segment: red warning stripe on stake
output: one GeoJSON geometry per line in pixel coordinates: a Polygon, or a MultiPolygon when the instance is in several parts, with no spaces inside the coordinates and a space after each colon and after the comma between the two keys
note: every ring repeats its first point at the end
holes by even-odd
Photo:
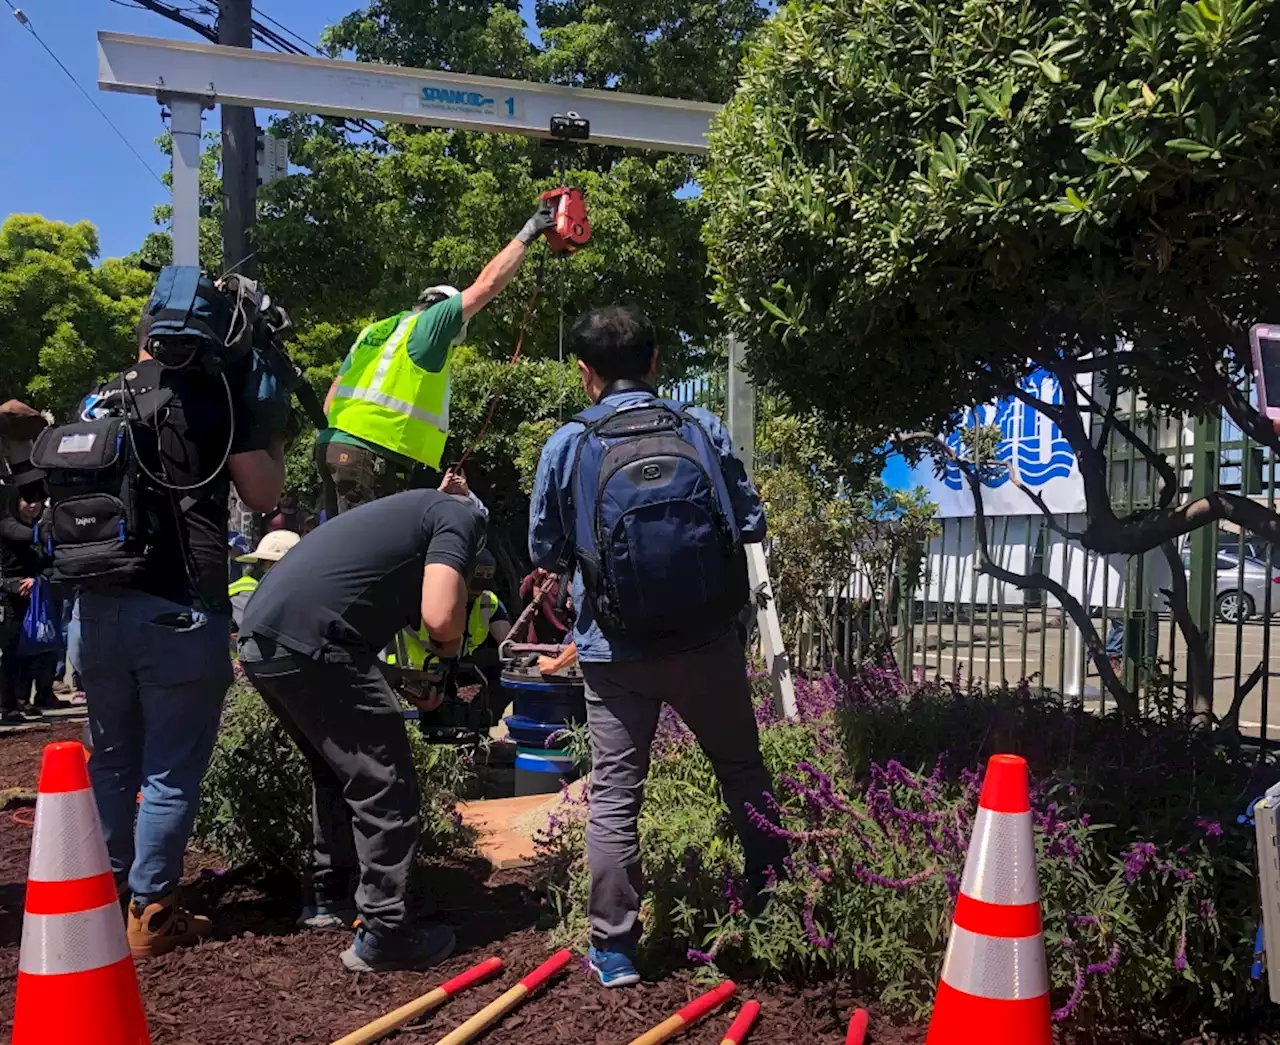
{"type": "Polygon", "coordinates": [[[45,881],[27,880],[25,910],[27,914],[46,915],[72,914],[105,906],[117,900],[116,886],[111,871],[94,876],[66,881],[45,881]]]}
{"type": "Polygon", "coordinates": [[[953,917],[954,924],[973,933],[992,937],[1007,938],[1019,938],[1037,936],[1042,930],[1041,908],[1038,902],[1019,905],[1002,905],[986,903],[961,893],[957,899],[953,917]]]}

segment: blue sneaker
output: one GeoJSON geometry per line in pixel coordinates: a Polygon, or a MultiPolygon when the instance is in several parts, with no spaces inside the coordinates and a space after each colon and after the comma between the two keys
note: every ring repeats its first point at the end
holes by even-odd
{"type": "Polygon", "coordinates": [[[393,936],[380,937],[362,927],[356,931],[352,946],[342,953],[341,958],[345,967],[352,972],[374,972],[408,970],[424,970],[440,963],[452,954],[456,941],[452,930],[440,924],[425,923],[413,929],[393,936]]]}
{"type": "Polygon", "coordinates": [[[587,957],[591,969],[605,988],[616,988],[637,985],[641,978],[634,966],[632,957],[622,952],[599,950],[593,946],[589,949],[587,957]]]}

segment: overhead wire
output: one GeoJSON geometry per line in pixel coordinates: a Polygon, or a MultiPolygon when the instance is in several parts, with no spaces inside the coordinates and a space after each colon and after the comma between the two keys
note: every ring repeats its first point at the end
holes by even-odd
{"type": "Polygon", "coordinates": [[[319,56],[324,56],[324,52],[320,48],[292,30],[260,9],[258,9],[256,13],[287,35],[292,37],[305,47],[313,51],[319,56]]]}
{"type": "Polygon", "coordinates": [[[32,24],[28,16],[10,0],[3,0],[13,13],[19,24],[25,27],[31,35],[99,115],[108,125],[129,151],[156,181],[163,186],[163,180],[88,92],[84,88],[57,55],[43,39],[32,24]]]}

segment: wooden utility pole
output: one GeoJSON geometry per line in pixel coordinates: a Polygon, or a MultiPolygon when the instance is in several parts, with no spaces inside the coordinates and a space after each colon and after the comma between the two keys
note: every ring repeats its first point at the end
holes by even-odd
{"type": "MultiPolygon", "coordinates": [[[[251,108],[222,105],[221,121],[224,212],[223,219],[223,270],[240,272],[252,276],[256,267],[253,255],[252,234],[256,213],[257,177],[256,141],[257,133],[255,111],[251,108]]],[[[219,0],[217,31],[219,44],[247,48],[252,48],[252,0],[219,0]]]]}

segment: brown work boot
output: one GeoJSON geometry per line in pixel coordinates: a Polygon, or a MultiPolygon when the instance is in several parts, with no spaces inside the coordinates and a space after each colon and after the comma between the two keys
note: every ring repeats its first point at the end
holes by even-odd
{"type": "Polygon", "coordinates": [[[135,900],[130,904],[127,934],[131,952],[134,959],[157,957],[180,947],[193,945],[211,932],[212,924],[208,918],[191,914],[178,904],[175,892],[146,906],[135,900]]]}

